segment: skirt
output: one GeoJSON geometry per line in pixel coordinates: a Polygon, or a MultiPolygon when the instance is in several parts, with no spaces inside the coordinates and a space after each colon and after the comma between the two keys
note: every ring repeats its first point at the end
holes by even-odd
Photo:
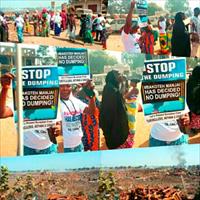
{"type": "Polygon", "coordinates": [[[169,50],[167,39],[167,34],[160,34],[159,36],[160,46],[161,52],[162,54],[166,54],[170,51],[169,50]]]}
{"type": "Polygon", "coordinates": [[[194,114],[196,113],[191,113],[191,117],[190,128],[193,129],[200,129],[200,115],[194,114]]]}
{"type": "Polygon", "coordinates": [[[54,32],[56,36],[60,36],[61,31],[61,27],[56,23],[55,24],[55,28],[54,32]]]}

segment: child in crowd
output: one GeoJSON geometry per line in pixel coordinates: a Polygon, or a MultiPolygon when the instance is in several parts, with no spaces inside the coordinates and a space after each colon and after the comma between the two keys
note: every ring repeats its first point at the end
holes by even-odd
{"type": "Polygon", "coordinates": [[[124,96],[124,97],[126,101],[126,105],[128,118],[129,134],[127,141],[126,140],[126,147],[124,146],[125,144],[123,144],[123,147],[121,148],[132,148],[134,143],[134,138],[136,127],[135,128],[136,120],[137,103],[137,99],[139,92],[139,91],[137,87],[138,82],[140,82],[140,80],[138,79],[131,79],[130,82],[130,88],[124,96]]]}

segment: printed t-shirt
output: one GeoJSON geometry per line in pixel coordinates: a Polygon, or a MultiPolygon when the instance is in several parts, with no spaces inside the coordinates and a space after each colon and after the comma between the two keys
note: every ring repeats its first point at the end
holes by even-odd
{"type": "Polygon", "coordinates": [[[183,134],[180,130],[180,129],[176,120],[172,120],[170,121],[166,121],[160,122],[153,124],[152,128],[151,129],[151,136],[156,139],[158,140],[172,142],[170,141],[174,141],[180,138],[183,134]]]}
{"type": "Polygon", "coordinates": [[[124,46],[125,51],[129,53],[141,53],[141,50],[139,44],[140,35],[138,33],[132,34],[126,34],[124,31],[124,29],[121,34],[121,38],[124,46]]]}
{"type": "Polygon", "coordinates": [[[64,141],[64,148],[73,148],[81,144],[82,141],[81,140],[83,136],[83,134],[81,122],[81,115],[86,107],[87,107],[87,104],[84,103],[78,99],[71,95],[68,100],[61,100],[61,110],[62,126],[64,141]]]}
{"type": "MultiPolygon", "coordinates": [[[[168,121],[155,122],[152,127],[151,130],[151,136],[156,139],[161,141],[165,141],[169,142],[177,140],[181,137],[182,137],[183,134],[180,129],[178,124],[177,120],[166,120],[168,121]]],[[[184,112],[185,114],[189,112],[189,111],[187,104],[184,112]]]]}

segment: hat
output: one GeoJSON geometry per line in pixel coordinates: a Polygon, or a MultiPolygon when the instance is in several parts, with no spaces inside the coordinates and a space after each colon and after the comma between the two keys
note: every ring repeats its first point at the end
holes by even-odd
{"type": "Polygon", "coordinates": [[[45,9],[44,7],[42,10],[42,13],[46,13],[47,11],[46,7],[45,9]]]}

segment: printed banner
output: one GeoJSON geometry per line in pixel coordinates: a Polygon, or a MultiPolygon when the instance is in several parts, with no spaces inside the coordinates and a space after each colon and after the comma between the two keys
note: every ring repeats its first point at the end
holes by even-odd
{"type": "Polygon", "coordinates": [[[60,84],[73,84],[82,83],[86,81],[90,78],[90,72],[88,58],[88,53],[87,49],[83,49],[79,48],[75,49],[76,48],[57,48],[58,64],[58,68],[59,78],[60,84]]]}
{"type": "Polygon", "coordinates": [[[139,16],[139,24],[140,28],[143,28],[147,26],[148,24],[148,16],[147,18],[148,13],[147,8],[148,10],[148,5],[147,0],[137,0],[136,8],[137,6],[137,12],[139,16]]]}
{"type": "MultiPolygon", "coordinates": [[[[58,72],[57,67],[34,67],[23,67],[22,71],[23,87],[23,106],[24,126],[24,130],[47,128],[53,125],[57,116],[58,105],[59,87],[58,72]]],[[[17,113],[16,94],[16,81],[13,81],[13,94],[14,98],[15,122],[18,122],[16,111],[17,113]]],[[[11,71],[15,74],[16,68],[11,71]]]]}
{"type": "Polygon", "coordinates": [[[185,94],[186,72],[186,58],[180,58],[178,59],[173,59],[157,60],[145,61],[145,69],[143,73],[142,90],[142,96],[143,106],[145,117],[147,122],[152,122],[166,120],[171,120],[179,118],[182,114],[185,109],[185,98],[186,98],[185,94]]]}

